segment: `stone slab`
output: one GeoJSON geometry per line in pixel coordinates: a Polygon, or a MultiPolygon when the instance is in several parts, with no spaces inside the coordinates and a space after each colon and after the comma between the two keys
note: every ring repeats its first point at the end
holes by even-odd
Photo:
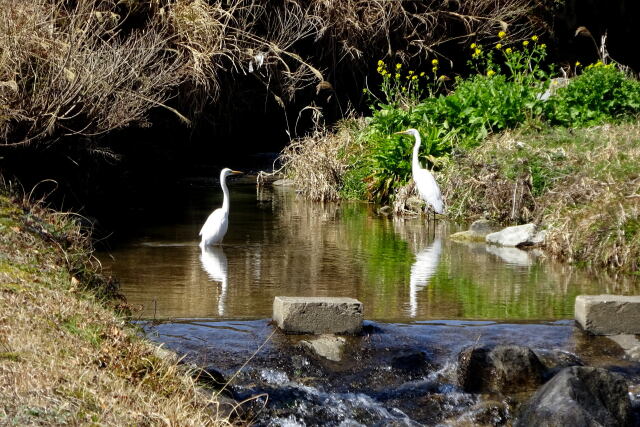
{"type": "Polygon", "coordinates": [[[486,235],[486,242],[500,245],[513,247],[533,242],[540,239],[540,237],[536,236],[536,225],[532,223],[522,225],[507,227],[497,232],[486,235]]]}
{"type": "Polygon", "coordinates": [[[357,334],[362,330],[363,312],[363,304],[356,299],[339,297],[298,297],[276,296],[273,302],[273,319],[279,328],[288,333],[311,334],[357,334]]]}
{"type": "Polygon", "coordinates": [[[578,295],[575,301],[575,319],[584,330],[596,335],[640,334],[640,296],[602,295],[578,295]]]}
{"type": "Polygon", "coordinates": [[[329,334],[324,334],[312,340],[304,340],[300,342],[301,345],[309,349],[319,356],[323,357],[329,360],[337,362],[341,361],[343,349],[346,342],[345,338],[329,334]]]}

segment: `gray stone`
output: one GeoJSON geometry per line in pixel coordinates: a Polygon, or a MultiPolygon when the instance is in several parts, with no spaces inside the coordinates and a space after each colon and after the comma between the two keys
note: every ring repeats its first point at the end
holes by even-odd
{"type": "Polygon", "coordinates": [[[578,295],[575,301],[575,319],[584,330],[596,335],[640,334],[640,296],[602,295],[578,295]]]}
{"type": "Polygon", "coordinates": [[[618,344],[625,352],[626,356],[631,360],[636,362],[640,362],[640,341],[635,335],[627,334],[617,335],[607,337],[612,340],[618,344]]]}
{"type": "Polygon", "coordinates": [[[518,246],[538,244],[544,242],[545,235],[544,231],[536,232],[536,225],[532,223],[522,225],[507,227],[500,231],[486,235],[486,242],[506,246],[514,247],[518,246]]]}
{"type": "Polygon", "coordinates": [[[363,318],[363,304],[356,299],[339,297],[296,297],[276,296],[273,302],[273,319],[282,330],[289,333],[312,334],[325,334],[329,333],[340,334],[356,334],[361,331],[363,318]]]}
{"type": "Polygon", "coordinates": [[[515,427],[561,426],[566,427],[599,426],[630,426],[632,422],[631,403],[628,393],[628,385],[623,378],[604,369],[591,367],[571,367],[564,369],[539,389],[523,407],[518,418],[514,424],[515,427]]]}
{"type": "Polygon", "coordinates": [[[461,241],[485,241],[486,236],[494,231],[495,228],[489,220],[481,219],[483,220],[478,220],[472,223],[469,230],[455,233],[449,236],[451,239],[461,241]]]}
{"type": "Polygon", "coordinates": [[[312,340],[304,340],[300,342],[300,345],[311,350],[316,354],[329,360],[337,362],[341,361],[344,346],[346,342],[345,338],[336,336],[331,334],[324,334],[312,340]]]}
{"type": "Polygon", "coordinates": [[[473,347],[463,350],[458,357],[457,380],[459,385],[467,392],[493,392],[504,393],[534,390],[543,383],[546,368],[540,361],[535,353],[528,347],[508,345],[510,346],[497,346],[493,348],[481,347],[473,347]]]}

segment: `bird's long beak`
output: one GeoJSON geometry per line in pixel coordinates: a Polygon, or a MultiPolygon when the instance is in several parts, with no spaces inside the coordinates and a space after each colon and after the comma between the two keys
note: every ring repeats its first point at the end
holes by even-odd
{"type": "Polygon", "coordinates": [[[231,174],[236,174],[234,175],[241,174],[245,173],[241,171],[231,170],[231,174]]]}
{"type": "Polygon", "coordinates": [[[408,134],[408,131],[401,131],[400,132],[396,132],[393,134],[408,134]]]}

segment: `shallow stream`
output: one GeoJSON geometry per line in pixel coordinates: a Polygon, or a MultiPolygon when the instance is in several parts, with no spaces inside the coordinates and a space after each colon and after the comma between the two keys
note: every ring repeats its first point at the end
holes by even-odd
{"type": "Polygon", "coordinates": [[[613,367],[638,384],[639,364],[622,361],[622,351],[608,339],[585,336],[572,322],[575,295],[607,293],[638,294],[640,286],[636,280],[614,280],[543,259],[539,254],[516,249],[452,242],[447,236],[461,227],[441,221],[429,227],[423,218],[393,219],[377,215],[373,206],[361,203],[310,203],[298,197],[292,190],[278,187],[256,190],[255,185],[231,182],[230,226],[222,247],[200,251],[197,233],[210,211],[222,204],[218,184],[193,186],[182,196],[187,202],[178,217],[135,226],[129,236],[100,257],[106,268],[119,278],[123,292],[149,336],[202,366],[210,365],[229,378],[260,348],[231,385],[238,398],[250,398],[267,392],[269,399],[254,397],[246,410],[258,425],[390,425],[478,423],[477,411],[485,411],[488,425],[509,422],[509,409],[486,409],[481,402],[496,398],[463,393],[455,385],[455,361],[459,350],[472,345],[514,344],[532,347],[541,356],[547,353],[575,354],[590,365],[613,367]],[[301,349],[298,341],[308,338],[281,335],[269,324],[274,295],[298,296],[349,296],[364,302],[367,332],[364,336],[348,338],[341,363],[319,359],[301,349]]]}

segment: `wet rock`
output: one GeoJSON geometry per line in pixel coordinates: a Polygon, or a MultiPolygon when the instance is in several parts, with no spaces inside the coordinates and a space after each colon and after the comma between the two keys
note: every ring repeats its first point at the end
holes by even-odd
{"type": "Polygon", "coordinates": [[[640,362],[640,341],[635,335],[625,334],[610,336],[608,338],[615,342],[624,350],[626,358],[636,362],[640,362]]]}
{"type": "Polygon", "coordinates": [[[415,372],[425,372],[431,367],[427,359],[425,352],[417,350],[401,350],[398,354],[394,356],[391,362],[391,366],[396,369],[415,372]]]}
{"type": "Polygon", "coordinates": [[[300,342],[300,345],[310,350],[315,354],[329,360],[337,362],[341,361],[344,347],[346,342],[345,338],[329,334],[324,334],[312,340],[304,340],[300,342]]]}
{"type": "Polygon", "coordinates": [[[226,385],[227,381],[222,373],[218,371],[215,367],[211,366],[206,367],[195,371],[196,378],[200,383],[205,385],[216,390],[220,389],[226,385]]]}
{"type": "Polygon", "coordinates": [[[564,368],[575,366],[584,366],[583,362],[576,354],[561,350],[548,350],[544,351],[536,351],[536,354],[542,363],[547,367],[546,378],[550,378],[551,377],[564,368]]]}
{"type": "Polygon", "coordinates": [[[537,227],[534,223],[525,224],[517,226],[507,227],[497,232],[488,234],[486,237],[486,242],[499,245],[512,247],[527,246],[544,243],[545,231],[536,231],[537,227]]]}
{"type": "Polygon", "coordinates": [[[482,401],[474,405],[465,413],[462,416],[450,423],[446,423],[444,424],[461,425],[486,426],[496,426],[508,424],[509,416],[509,409],[506,403],[498,401],[488,400],[490,401],[482,401]]]}
{"type": "Polygon", "coordinates": [[[363,312],[363,304],[354,298],[330,297],[289,297],[279,296],[274,298],[273,309],[273,319],[281,330],[289,333],[312,334],[357,334],[362,330],[363,312]]]}
{"type": "Polygon", "coordinates": [[[486,236],[494,231],[495,227],[493,225],[489,220],[482,219],[476,221],[472,223],[469,230],[455,233],[449,236],[452,240],[463,241],[485,241],[486,236]]]}
{"type": "Polygon", "coordinates": [[[589,367],[571,367],[563,370],[538,390],[522,408],[520,415],[514,424],[515,427],[558,426],[568,427],[597,426],[630,426],[632,422],[631,404],[628,394],[628,385],[623,378],[604,369],[589,367]]]}
{"type": "Polygon", "coordinates": [[[604,295],[578,295],[575,301],[575,318],[582,328],[588,332],[595,335],[640,334],[640,296],[604,295]]]}
{"type": "Polygon", "coordinates": [[[492,392],[507,393],[534,390],[543,382],[546,368],[530,348],[519,346],[497,346],[491,349],[486,347],[476,348],[469,348],[461,352],[458,357],[458,367],[457,376],[459,386],[468,392],[492,392]]]}

